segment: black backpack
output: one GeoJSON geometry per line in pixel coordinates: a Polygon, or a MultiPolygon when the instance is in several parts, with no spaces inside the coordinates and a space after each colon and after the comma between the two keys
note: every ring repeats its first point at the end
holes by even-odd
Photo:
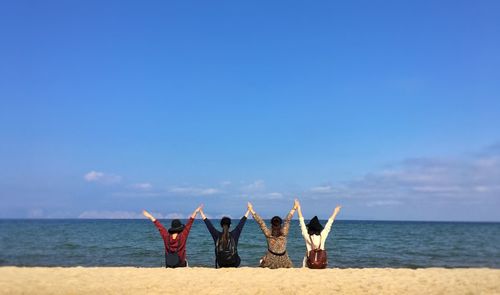
{"type": "Polygon", "coordinates": [[[177,240],[177,246],[176,251],[172,252],[170,250],[169,242],[165,244],[167,244],[167,251],[165,255],[165,264],[167,268],[175,268],[181,266],[181,260],[179,255],[178,255],[180,236],[178,236],[176,240],[177,240]]]}
{"type": "Polygon", "coordinates": [[[239,257],[237,252],[236,245],[234,238],[229,233],[229,238],[226,247],[223,246],[222,241],[222,236],[217,240],[216,245],[216,267],[218,263],[219,267],[236,267],[238,263],[239,257]]]}

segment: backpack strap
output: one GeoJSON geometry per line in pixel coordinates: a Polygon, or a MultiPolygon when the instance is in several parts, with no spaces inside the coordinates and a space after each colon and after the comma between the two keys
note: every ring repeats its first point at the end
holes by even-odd
{"type": "Polygon", "coordinates": [[[322,237],[320,233],[320,240],[318,248],[315,248],[315,246],[312,240],[312,235],[309,235],[310,243],[311,241],[312,250],[317,250],[321,248],[322,237]]]}
{"type": "Polygon", "coordinates": [[[234,255],[237,251],[237,246],[235,241],[232,235],[230,233],[229,238],[230,236],[229,242],[231,246],[229,246],[233,248],[231,248],[232,250],[232,254],[234,255]]]}
{"type": "Polygon", "coordinates": [[[218,237],[215,244],[215,268],[218,269],[218,259],[217,261],[218,248],[220,237],[218,237]]]}

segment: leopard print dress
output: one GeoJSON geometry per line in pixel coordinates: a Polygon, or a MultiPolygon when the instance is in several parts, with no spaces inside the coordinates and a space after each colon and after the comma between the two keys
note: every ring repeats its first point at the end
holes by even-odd
{"type": "Polygon", "coordinates": [[[259,225],[265,236],[266,236],[268,247],[267,253],[263,257],[259,266],[273,269],[280,268],[292,268],[293,264],[288,255],[286,250],[287,240],[287,236],[289,231],[290,221],[293,215],[294,214],[289,213],[286,218],[283,225],[282,230],[282,235],[278,237],[271,236],[271,230],[267,228],[266,224],[256,212],[253,216],[255,220],[259,225]]]}

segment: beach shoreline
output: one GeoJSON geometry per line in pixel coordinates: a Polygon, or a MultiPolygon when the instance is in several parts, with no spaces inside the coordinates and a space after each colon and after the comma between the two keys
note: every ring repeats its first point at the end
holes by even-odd
{"type": "Polygon", "coordinates": [[[133,267],[17,267],[5,266],[0,268],[0,294],[93,294],[97,293],[114,294],[185,294],[195,292],[201,294],[220,294],[228,292],[235,294],[330,294],[334,293],[353,294],[500,294],[500,269],[478,268],[457,268],[453,269],[437,268],[408,269],[400,268],[363,268],[312,270],[300,268],[272,270],[268,269],[245,267],[234,269],[218,269],[197,267],[173,269],[133,267]]]}

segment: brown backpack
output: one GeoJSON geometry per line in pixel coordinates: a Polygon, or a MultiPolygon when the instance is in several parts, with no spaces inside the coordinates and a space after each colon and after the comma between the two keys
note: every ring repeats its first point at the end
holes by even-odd
{"type": "Polygon", "coordinates": [[[324,250],[320,249],[321,245],[321,234],[320,237],[320,244],[316,249],[312,241],[311,235],[309,236],[311,243],[312,248],[308,253],[306,263],[307,261],[307,264],[308,268],[315,269],[322,269],[326,268],[328,263],[327,258],[327,254],[326,250],[324,250]]]}

